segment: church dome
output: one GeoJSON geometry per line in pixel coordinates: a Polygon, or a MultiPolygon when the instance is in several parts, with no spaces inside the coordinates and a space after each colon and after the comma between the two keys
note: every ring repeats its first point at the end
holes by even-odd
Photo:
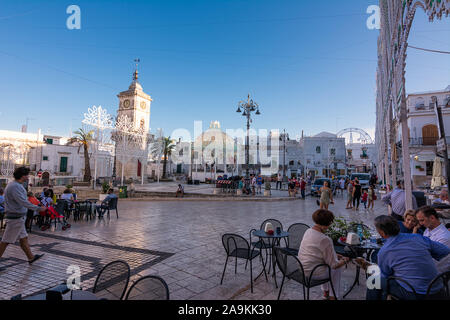
{"type": "Polygon", "coordinates": [[[195,139],[195,144],[201,144],[204,146],[213,146],[217,148],[226,148],[227,144],[229,146],[234,145],[234,139],[221,130],[219,121],[214,121],[210,123],[210,128],[205,131],[195,139]]]}

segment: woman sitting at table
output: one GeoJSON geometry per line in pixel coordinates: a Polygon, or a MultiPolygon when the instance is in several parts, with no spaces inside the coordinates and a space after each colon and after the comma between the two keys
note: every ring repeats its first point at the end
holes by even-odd
{"type": "Polygon", "coordinates": [[[414,210],[407,210],[404,215],[404,221],[398,221],[398,222],[400,229],[400,233],[410,233],[419,234],[423,235],[423,234],[425,230],[424,229],[419,223],[416,217],[415,212],[414,210]]]}
{"type": "MultiPolygon", "coordinates": [[[[317,265],[324,264],[328,264],[331,269],[331,279],[336,295],[335,297],[332,290],[329,287],[329,282],[321,286],[324,293],[324,297],[330,300],[334,300],[339,297],[340,287],[341,272],[340,268],[347,264],[349,258],[336,254],[332,240],[325,233],[334,220],[334,216],[332,212],[324,209],[318,209],[312,216],[315,225],[305,232],[299,251],[298,257],[304,268],[305,276],[310,276],[312,271],[317,265]]],[[[319,268],[314,271],[313,279],[323,279],[329,276],[326,268],[319,268]]]]}

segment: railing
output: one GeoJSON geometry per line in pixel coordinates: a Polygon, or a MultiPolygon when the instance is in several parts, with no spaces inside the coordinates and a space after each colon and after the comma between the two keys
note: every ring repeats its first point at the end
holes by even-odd
{"type": "MultiPolygon", "coordinates": [[[[436,146],[437,142],[438,139],[439,141],[439,138],[435,137],[423,137],[421,138],[410,138],[410,146],[436,146]]],[[[446,137],[447,144],[450,145],[450,137],[446,137]]]]}

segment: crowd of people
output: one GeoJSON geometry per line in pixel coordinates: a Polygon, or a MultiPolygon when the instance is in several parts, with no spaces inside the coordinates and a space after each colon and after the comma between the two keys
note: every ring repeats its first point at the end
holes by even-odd
{"type": "MultiPolygon", "coordinates": [[[[404,222],[393,216],[383,215],[375,218],[374,225],[379,235],[385,241],[371,262],[359,257],[353,261],[365,270],[372,265],[378,265],[381,276],[379,288],[367,288],[366,300],[379,300],[387,298],[388,293],[400,299],[410,300],[425,299],[430,285],[439,274],[450,270],[450,231],[440,222],[438,214],[434,208],[425,206],[413,211],[405,212],[404,222]],[[391,276],[398,280],[390,280],[388,289],[388,280],[391,276]],[[409,286],[413,287],[414,293],[409,286]]],[[[312,216],[315,225],[306,232],[300,246],[298,257],[308,277],[317,265],[326,264],[331,268],[331,280],[334,290],[330,290],[329,283],[322,285],[324,297],[331,300],[339,298],[342,268],[350,262],[350,258],[337,254],[332,239],[327,236],[326,232],[335,219],[331,211],[324,209],[319,209],[312,216]]],[[[442,283],[438,283],[431,287],[428,298],[439,299],[446,297],[442,283]]],[[[326,267],[322,267],[315,271],[313,278],[318,281],[329,277],[326,267]]]]}

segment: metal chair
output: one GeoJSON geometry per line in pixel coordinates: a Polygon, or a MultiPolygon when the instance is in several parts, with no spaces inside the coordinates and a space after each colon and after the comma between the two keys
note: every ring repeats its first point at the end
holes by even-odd
{"type": "Polygon", "coordinates": [[[140,278],[135,282],[132,285],[125,296],[125,300],[169,300],[169,290],[168,286],[164,280],[157,276],[148,275],[140,278]]]}
{"type": "Polygon", "coordinates": [[[222,242],[226,252],[227,256],[221,280],[220,284],[222,285],[229,257],[235,257],[235,275],[237,272],[237,260],[238,258],[247,260],[247,262],[250,261],[250,271],[251,289],[251,293],[253,293],[253,277],[252,262],[257,256],[261,257],[263,267],[263,271],[267,281],[267,275],[265,270],[265,266],[263,262],[261,252],[254,247],[251,249],[249,242],[241,236],[234,234],[225,234],[222,238],[222,242]]]}
{"type": "Polygon", "coordinates": [[[445,294],[443,298],[447,300],[450,299],[449,280],[450,282],[450,271],[448,271],[438,275],[430,284],[427,290],[426,297],[426,299],[433,299],[431,292],[432,288],[436,285],[437,285],[441,280],[443,285],[445,294]]]}
{"type": "Polygon", "coordinates": [[[79,202],[75,202],[74,217],[74,221],[81,220],[84,216],[84,214],[87,214],[90,209],[90,207],[89,202],[85,201],[77,201],[79,202]]]}
{"type": "Polygon", "coordinates": [[[275,256],[276,262],[283,275],[283,276],[277,300],[281,299],[280,298],[284,283],[286,278],[290,279],[302,284],[304,300],[310,300],[310,289],[317,286],[330,282],[331,287],[334,297],[336,297],[335,289],[334,288],[331,277],[331,270],[330,266],[326,264],[322,264],[315,266],[308,278],[305,274],[303,266],[296,256],[291,253],[287,248],[274,247],[275,256]],[[325,268],[328,275],[328,278],[314,279],[313,275],[320,268],[325,268]]]}
{"type": "Polygon", "coordinates": [[[300,246],[305,233],[309,228],[310,230],[310,226],[307,225],[302,223],[298,223],[291,225],[288,229],[288,231],[289,235],[287,239],[286,249],[288,249],[292,254],[297,255],[299,251],[300,246]]]}
{"type": "Polygon", "coordinates": [[[106,297],[111,300],[116,299],[121,300],[124,296],[129,282],[130,276],[131,271],[129,266],[126,262],[121,260],[117,260],[110,263],[105,266],[100,272],[94,284],[93,293],[103,297],[106,297]]]}
{"type": "Polygon", "coordinates": [[[118,198],[111,198],[109,202],[108,203],[107,214],[109,218],[110,216],[110,211],[115,209],[117,218],[119,218],[117,207],[118,203],[118,198]]]}
{"type": "Polygon", "coordinates": [[[399,277],[390,276],[387,280],[386,294],[392,298],[394,300],[403,300],[399,297],[398,297],[393,294],[392,295],[390,284],[393,281],[400,282],[404,284],[409,288],[411,293],[417,298],[417,294],[414,288],[410,283],[403,279],[399,277]]]}

